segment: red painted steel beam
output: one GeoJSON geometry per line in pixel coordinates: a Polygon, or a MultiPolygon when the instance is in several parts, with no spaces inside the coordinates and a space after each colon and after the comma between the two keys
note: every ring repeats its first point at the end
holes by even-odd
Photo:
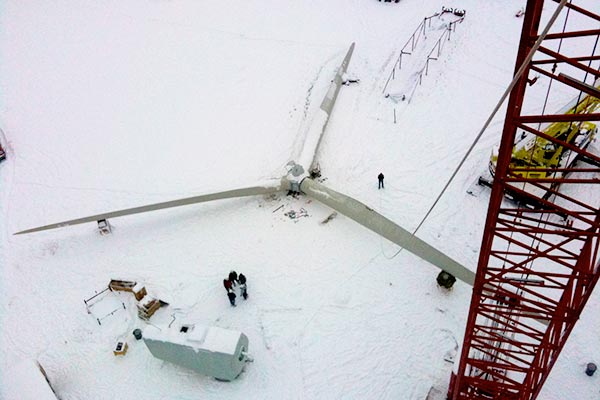
{"type": "MultiPolygon", "coordinates": [[[[516,121],[523,124],[530,123],[541,123],[564,122],[573,122],[600,121],[600,113],[595,113],[593,114],[558,114],[536,115],[523,115],[519,117],[516,121]]],[[[555,138],[553,141],[557,141],[555,138]]]]}
{"type": "Polygon", "coordinates": [[[546,35],[545,40],[559,39],[576,37],[576,38],[588,36],[596,36],[600,35],[600,29],[590,29],[592,30],[574,31],[570,32],[554,33],[546,35]]]}
{"type": "Polygon", "coordinates": [[[595,76],[600,75],[600,70],[592,68],[573,59],[573,58],[565,56],[557,52],[543,46],[540,46],[538,50],[539,51],[554,58],[556,60],[570,65],[583,71],[595,76]]]}
{"type": "MultiPolygon", "coordinates": [[[[543,178],[537,179],[527,178],[513,177],[515,178],[510,177],[505,181],[516,183],[528,182],[545,183],[570,183],[587,184],[591,184],[600,183],[600,178],[595,178],[595,177],[587,179],[581,178],[543,178]]],[[[530,171],[535,171],[534,169],[530,171]]]]}
{"type": "Polygon", "coordinates": [[[571,80],[567,79],[560,75],[556,75],[541,68],[535,66],[531,66],[531,70],[535,71],[552,79],[559,81],[564,84],[568,86],[572,86],[592,96],[596,96],[596,91],[590,90],[589,86],[578,84],[571,80]]]}
{"type": "MultiPolygon", "coordinates": [[[[561,64],[562,62],[555,59],[538,59],[533,61],[532,60],[532,65],[557,64],[561,64]]],[[[595,61],[600,60],[600,56],[589,56],[585,57],[571,57],[570,59],[577,62],[590,61],[595,61]]]]}
{"type": "MultiPolygon", "coordinates": [[[[594,13],[588,10],[576,5],[572,3],[568,3],[567,2],[566,7],[571,9],[589,18],[591,18],[595,20],[600,22],[600,15],[594,13]]],[[[559,3],[559,0],[553,0],[554,2],[559,3]]]]}
{"type": "MultiPolygon", "coordinates": [[[[588,215],[593,216],[597,214],[593,207],[569,196],[550,188],[546,191],[557,197],[570,201],[574,204],[584,208],[588,210],[588,212],[584,212],[577,210],[570,210],[565,207],[549,201],[543,198],[536,198],[535,200],[543,207],[556,214],[560,214],[570,216],[581,221],[589,224],[595,226],[594,220],[587,218],[588,215]]],[[[516,187],[511,185],[507,190],[514,192],[523,197],[530,195],[529,193],[516,187]]],[[[528,184],[542,188],[544,187],[536,182],[529,182],[528,184]]]]}
{"type": "MultiPolygon", "coordinates": [[[[539,219],[534,218],[529,216],[522,213],[517,214],[512,215],[514,216],[518,216],[518,221],[513,220],[509,220],[501,216],[499,218],[499,224],[503,224],[506,225],[510,224],[516,226],[530,226],[528,222],[539,224],[539,219]]],[[[553,227],[558,230],[567,231],[576,231],[580,232],[581,229],[562,223],[550,221],[547,221],[542,225],[548,227],[553,227]]]]}
{"type": "MultiPolygon", "coordinates": [[[[506,216],[517,216],[522,224],[526,222],[532,222],[539,223],[539,218],[534,218],[533,215],[538,213],[532,212],[523,213],[522,210],[517,209],[515,210],[510,210],[514,212],[505,212],[505,210],[501,210],[500,214],[506,214],[506,216]],[[528,215],[532,213],[532,216],[528,215]]],[[[578,229],[568,225],[567,226],[566,222],[561,223],[548,220],[543,224],[546,226],[552,226],[559,229],[574,230],[578,229]]],[[[501,216],[499,216],[499,222],[503,223],[507,223],[509,221],[501,216]]]]}

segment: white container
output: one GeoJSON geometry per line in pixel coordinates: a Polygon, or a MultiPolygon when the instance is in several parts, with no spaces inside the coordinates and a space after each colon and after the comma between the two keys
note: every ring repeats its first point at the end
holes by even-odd
{"type": "Polygon", "coordinates": [[[154,357],[194,370],[202,374],[224,381],[234,380],[242,371],[244,366],[249,359],[247,355],[249,343],[247,336],[241,332],[217,327],[209,327],[187,324],[174,325],[170,328],[149,326],[143,332],[143,340],[154,357]]]}

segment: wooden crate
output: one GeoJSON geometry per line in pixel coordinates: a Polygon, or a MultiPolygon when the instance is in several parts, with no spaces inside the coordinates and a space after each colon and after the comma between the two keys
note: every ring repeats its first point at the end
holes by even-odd
{"type": "Polygon", "coordinates": [[[138,285],[132,289],[134,295],[137,301],[139,301],[143,299],[147,294],[147,292],[145,286],[142,286],[138,285]]]}
{"type": "Polygon", "coordinates": [[[128,345],[127,342],[117,342],[117,343],[113,352],[115,356],[125,355],[128,349],[128,345]]]}
{"type": "Polygon", "coordinates": [[[135,287],[137,283],[133,281],[111,280],[109,284],[109,288],[112,290],[133,292],[133,288],[135,287]]]}
{"type": "Polygon", "coordinates": [[[138,304],[138,315],[141,319],[148,320],[161,306],[161,302],[157,299],[152,298],[142,304],[138,304]]]}

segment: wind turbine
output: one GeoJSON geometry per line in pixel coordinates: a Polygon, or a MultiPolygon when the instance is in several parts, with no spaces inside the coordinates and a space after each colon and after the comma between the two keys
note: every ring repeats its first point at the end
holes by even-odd
{"type": "Polygon", "coordinates": [[[335,191],[312,179],[307,171],[315,170],[315,158],[339,93],[356,44],[352,42],[323,100],[307,135],[298,162],[289,161],[289,172],[279,180],[271,184],[254,186],[174,200],[104,213],[46,225],[17,232],[16,235],[36,232],[135,214],[224,199],[270,194],[284,191],[301,192],[326,205],[435,266],[453,275],[458,279],[472,286],[475,279],[475,274],[462,265],[392,221],[355,199],[335,191]]]}

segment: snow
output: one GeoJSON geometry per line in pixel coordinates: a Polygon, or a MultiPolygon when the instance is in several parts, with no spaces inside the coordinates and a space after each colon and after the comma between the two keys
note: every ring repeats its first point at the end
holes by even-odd
{"type": "Polygon", "coordinates": [[[135,282],[137,283],[132,287],[132,291],[133,293],[137,293],[141,291],[144,287],[144,284],[139,282],[135,282]]]}
{"type": "MultiPolygon", "coordinates": [[[[12,389],[9,372],[23,357],[41,361],[60,399],[132,398],[143,391],[144,398],[263,399],[424,399],[432,386],[445,391],[453,364],[444,360],[461,343],[472,289],[458,282],[450,293],[436,288],[437,269],[342,216],[320,225],[332,210],[306,197],[262,196],[226,200],[112,219],[113,234],[100,237],[94,222],[31,235],[11,236],[18,230],[103,212],[253,185],[277,186],[289,160],[299,160],[311,130],[319,130],[319,106],[351,42],[357,42],[347,73],[360,79],[360,83],[342,87],[316,157],[328,187],[352,196],[409,230],[416,228],[511,80],[522,20],[513,15],[526,3],[522,0],[448,0],[380,2],[374,0],[317,2],[149,0],[118,1],[10,0],[3,2],[0,15],[0,121],[7,158],[0,167],[0,398],[6,398],[12,389]],[[148,291],[169,299],[170,305],[157,311],[148,324],[188,321],[246,333],[254,359],[235,382],[223,383],[157,360],[130,332],[150,326],[137,318],[134,296],[120,296],[128,308],[99,323],[85,311],[84,299],[115,277],[144,283],[148,291]],[[444,7],[466,8],[467,14],[410,101],[394,105],[381,91],[400,49],[421,20],[444,7]],[[249,299],[231,308],[221,282],[232,268],[248,277],[249,299]],[[128,341],[127,355],[115,358],[112,351],[117,340],[128,341]],[[292,220],[283,214],[304,207],[310,217],[292,220]],[[386,190],[377,190],[377,173],[386,175],[386,190]]],[[[487,196],[471,197],[465,191],[486,167],[492,146],[498,143],[504,110],[500,112],[418,235],[473,271],[476,265],[487,207],[487,196]]],[[[598,376],[585,376],[586,363],[600,361],[600,296],[595,291],[541,393],[539,399],[598,399],[598,376]]],[[[584,3],[598,14],[600,4],[588,0],[584,3]]],[[[547,105],[555,110],[565,103],[547,105]]]]}
{"type": "Polygon", "coordinates": [[[6,374],[11,385],[7,387],[4,394],[6,400],[56,400],[56,397],[37,364],[37,363],[31,360],[22,360],[12,367],[6,374]]]}
{"type": "Polygon", "coordinates": [[[228,330],[216,327],[211,327],[207,333],[203,343],[203,348],[210,351],[234,355],[240,339],[240,332],[231,330],[228,330]]]}

